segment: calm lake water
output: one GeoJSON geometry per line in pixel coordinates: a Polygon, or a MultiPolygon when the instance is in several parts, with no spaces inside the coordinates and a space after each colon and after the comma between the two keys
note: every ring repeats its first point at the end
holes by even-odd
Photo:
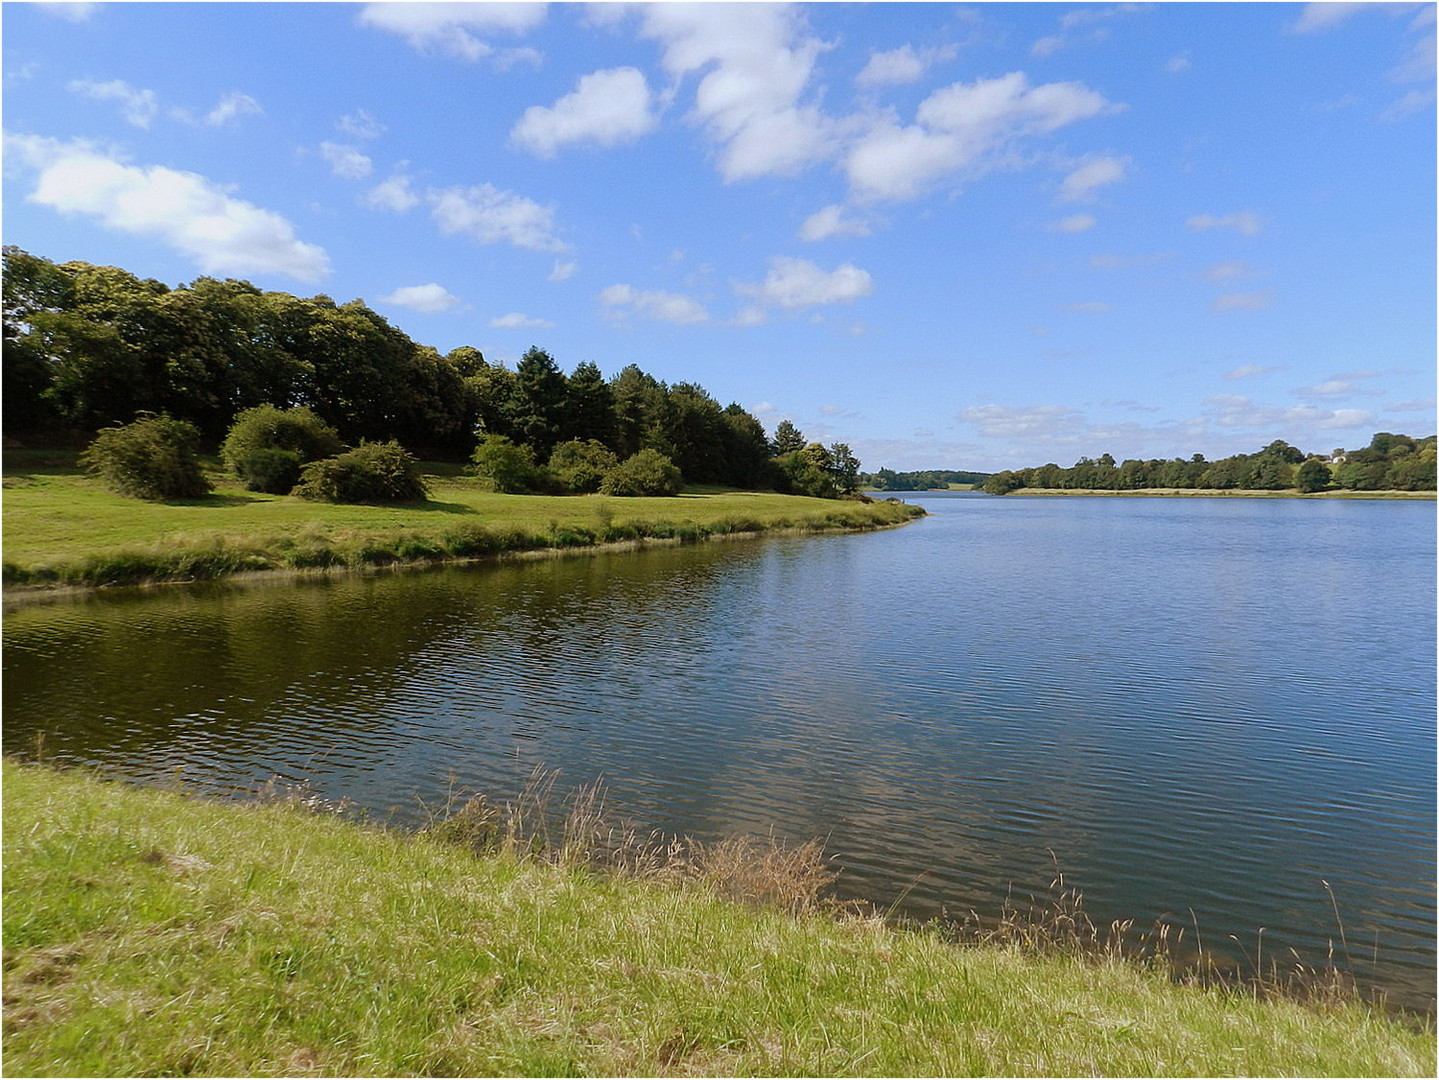
{"type": "Polygon", "coordinates": [[[988,913],[1047,889],[1057,863],[1094,918],[1198,924],[1206,946],[1252,954],[1262,927],[1264,955],[1344,960],[1336,902],[1354,968],[1403,1005],[1432,1008],[1435,971],[1435,504],[1321,500],[986,497],[913,495],[933,516],[901,529],[872,534],[761,540],[456,570],[111,594],[9,610],[4,621],[4,751],[25,754],[43,731],[45,756],[143,780],[176,780],[210,792],[248,791],[277,776],[411,823],[455,782],[501,796],[514,795],[537,765],[560,770],[562,789],[603,779],[612,805],[641,825],[710,839],[741,831],[825,839],[843,869],[844,890],[918,915],[988,913]]]}

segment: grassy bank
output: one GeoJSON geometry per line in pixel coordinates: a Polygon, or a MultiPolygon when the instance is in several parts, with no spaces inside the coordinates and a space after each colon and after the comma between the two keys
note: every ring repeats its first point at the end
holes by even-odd
{"type": "Polygon", "coordinates": [[[7,762],[4,771],[5,1062],[7,1075],[388,1075],[789,1074],[812,1075],[1435,1075],[1435,1041],[1352,1003],[1315,1007],[1175,984],[1162,973],[1131,963],[1043,954],[1014,947],[953,945],[933,933],[895,930],[875,920],[738,903],[719,894],[725,874],[624,875],[501,852],[479,857],[439,839],[386,833],[287,805],[224,805],[7,762]]]}
{"type": "Polygon", "coordinates": [[[246,491],[238,482],[216,471],[214,493],[201,499],[156,504],[118,496],[75,468],[72,454],[6,451],[4,475],[4,579],[6,586],[103,585],[214,578],[242,572],[390,565],[399,562],[435,562],[491,557],[512,553],[650,540],[696,540],[739,533],[792,529],[815,531],[881,527],[905,522],[922,511],[894,503],[866,504],[763,493],[710,490],[689,492],[673,498],[550,497],[501,495],[485,490],[481,482],[458,475],[429,475],[430,497],[425,503],[397,506],[330,505],[246,491]]]}

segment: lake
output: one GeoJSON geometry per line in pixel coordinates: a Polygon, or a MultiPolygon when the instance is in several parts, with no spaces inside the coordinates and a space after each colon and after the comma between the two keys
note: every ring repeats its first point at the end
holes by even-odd
{"type": "Polygon", "coordinates": [[[1264,953],[1322,965],[1330,950],[1399,1004],[1432,1009],[1435,983],[1435,503],[1398,501],[983,496],[960,493],[909,495],[933,516],[895,531],[823,537],[784,537],[457,569],[117,592],[11,608],[4,619],[4,750],[97,767],[110,774],[221,793],[251,791],[275,777],[412,824],[454,784],[510,797],[538,767],[560,770],[562,789],[603,780],[610,804],[641,826],[711,839],[739,831],[823,839],[842,870],[841,889],[917,916],[987,914],[1046,890],[1058,867],[1101,926],[1116,918],[1198,927],[1207,946],[1240,958],[1262,939],[1264,953]]]}

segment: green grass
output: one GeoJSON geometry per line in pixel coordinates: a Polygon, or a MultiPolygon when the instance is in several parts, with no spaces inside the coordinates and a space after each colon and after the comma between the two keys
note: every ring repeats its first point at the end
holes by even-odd
{"type": "Polygon", "coordinates": [[[989,946],[957,946],[933,932],[896,930],[877,921],[728,901],[704,878],[645,879],[500,852],[479,856],[429,837],[386,832],[285,805],[222,804],[6,762],[4,769],[4,1046],[6,1075],[772,1075],[1435,1075],[1435,1040],[1350,1001],[1321,1008],[1181,984],[1144,965],[989,946]]]}
{"type": "Polygon", "coordinates": [[[637,540],[700,540],[711,536],[763,530],[873,528],[907,521],[918,510],[890,503],[863,504],[764,493],[695,489],[673,498],[546,497],[496,494],[449,468],[435,468],[428,478],[432,494],[424,503],[396,506],[332,505],[245,491],[239,482],[214,469],[215,492],[203,499],[157,503],[121,497],[75,469],[72,454],[5,451],[3,510],[5,583],[9,585],[96,585],[213,578],[248,571],[368,566],[487,557],[514,552],[563,549],[637,540]]]}

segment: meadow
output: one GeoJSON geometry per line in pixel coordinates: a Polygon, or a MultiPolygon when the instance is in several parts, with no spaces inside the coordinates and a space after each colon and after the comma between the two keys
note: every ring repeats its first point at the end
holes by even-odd
{"type": "Polygon", "coordinates": [[[335,505],[247,491],[235,478],[212,466],[213,493],[200,499],[153,503],[117,495],[76,468],[72,453],[6,450],[4,466],[4,578],[6,586],[105,585],[216,578],[243,572],[371,567],[416,562],[442,562],[630,542],[695,541],[717,536],[790,529],[812,531],[874,528],[903,523],[921,511],[892,502],[865,503],[713,488],[692,488],[672,498],[498,495],[454,466],[430,463],[426,467],[430,496],[425,502],[400,505],[335,505]]]}
{"type": "Polygon", "coordinates": [[[1177,983],[1162,966],[1027,944],[1025,938],[961,945],[932,930],[896,928],[874,913],[828,910],[816,898],[825,876],[814,846],[787,853],[764,841],[729,846],[621,845],[631,855],[598,869],[589,855],[612,837],[591,803],[572,807],[568,825],[543,845],[482,799],[466,800],[417,835],[349,821],[296,791],[255,804],[221,802],[5,762],[5,1054],[7,1075],[1254,1075],[1434,1076],[1434,1033],[1412,1029],[1342,993],[1304,1004],[1237,986],[1219,989],[1177,983]]]}

